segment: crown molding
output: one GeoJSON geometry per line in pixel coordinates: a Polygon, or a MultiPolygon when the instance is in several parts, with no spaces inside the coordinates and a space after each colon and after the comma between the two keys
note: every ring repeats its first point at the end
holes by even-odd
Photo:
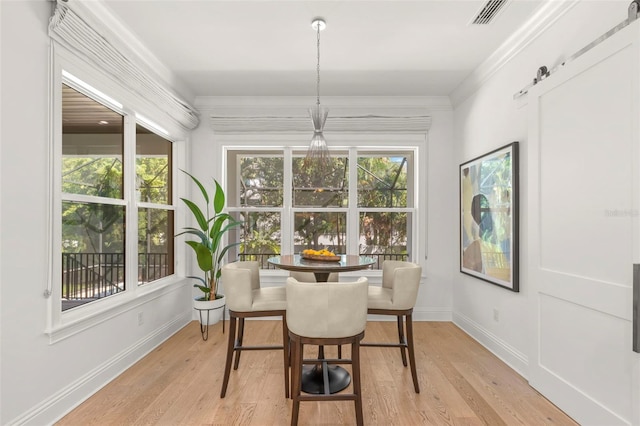
{"type": "Polygon", "coordinates": [[[480,88],[489,79],[516,56],[522,52],[527,46],[543,33],[561,17],[582,0],[547,0],[532,18],[513,34],[492,54],[475,69],[450,95],[451,104],[455,108],[480,88]]]}

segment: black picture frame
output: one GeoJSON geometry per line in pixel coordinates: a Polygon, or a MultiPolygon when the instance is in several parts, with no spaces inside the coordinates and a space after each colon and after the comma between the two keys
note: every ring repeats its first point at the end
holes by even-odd
{"type": "Polygon", "coordinates": [[[460,272],[519,293],[519,143],[515,141],[460,165],[459,197],[460,205],[460,272]]]}

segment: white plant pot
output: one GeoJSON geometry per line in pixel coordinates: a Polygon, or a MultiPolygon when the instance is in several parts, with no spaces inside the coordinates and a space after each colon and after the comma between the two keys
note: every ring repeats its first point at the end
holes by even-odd
{"type": "Polygon", "coordinates": [[[226,300],[225,296],[214,300],[206,301],[195,299],[194,302],[194,308],[197,312],[201,324],[206,325],[213,325],[220,321],[222,317],[226,300]],[[206,322],[208,317],[208,323],[206,322]]]}

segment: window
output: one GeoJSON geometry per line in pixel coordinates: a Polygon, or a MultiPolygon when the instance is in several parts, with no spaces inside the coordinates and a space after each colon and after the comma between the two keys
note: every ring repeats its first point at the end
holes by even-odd
{"type": "Polygon", "coordinates": [[[241,256],[243,260],[258,260],[263,268],[267,267],[266,259],[276,253],[280,253],[282,240],[282,211],[284,204],[284,157],[282,153],[258,152],[247,151],[230,153],[228,157],[228,170],[234,170],[228,181],[227,202],[233,215],[244,224],[240,229],[232,230],[229,234],[229,238],[233,241],[241,242],[240,247],[231,249],[230,256],[235,257],[241,256]]]}
{"type": "Polygon", "coordinates": [[[172,143],[138,124],[136,128],[136,200],[138,204],[138,283],[144,284],[164,277],[173,274],[174,256],[174,216],[172,206],[172,143]]]}
{"type": "Polygon", "coordinates": [[[378,259],[378,264],[384,259],[399,260],[405,260],[410,252],[413,223],[413,195],[408,184],[409,176],[408,163],[413,164],[411,152],[390,152],[388,153],[359,153],[357,169],[358,180],[357,191],[359,215],[359,254],[375,255],[378,259]]]}
{"type": "Polygon", "coordinates": [[[299,253],[306,248],[327,248],[337,253],[347,253],[347,214],[349,205],[348,190],[349,167],[348,154],[344,153],[335,153],[331,160],[331,168],[325,173],[319,173],[311,166],[305,166],[305,157],[297,155],[292,158],[292,205],[294,214],[293,223],[293,253],[299,253]]]}
{"type": "Polygon", "coordinates": [[[174,224],[172,182],[173,171],[171,142],[137,123],[135,118],[121,110],[96,100],[100,97],[81,81],[67,73],[63,73],[62,96],[62,139],[59,169],[61,201],[61,310],[65,311],[98,300],[128,291],[174,273],[174,224]]]}
{"type": "Polygon", "coordinates": [[[365,254],[378,260],[375,267],[380,268],[385,259],[403,260],[412,259],[416,241],[413,236],[416,214],[414,161],[417,149],[383,150],[356,146],[332,151],[331,170],[322,174],[303,164],[306,152],[288,148],[275,150],[230,149],[226,152],[228,208],[245,226],[229,237],[241,243],[231,257],[259,261],[262,268],[270,268],[267,258],[282,253],[298,253],[307,248],[327,248],[339,254],[365,254]]]}

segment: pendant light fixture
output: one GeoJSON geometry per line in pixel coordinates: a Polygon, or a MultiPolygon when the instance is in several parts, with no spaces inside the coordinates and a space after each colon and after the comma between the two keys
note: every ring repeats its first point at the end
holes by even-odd
{"type": "Polygon", "coordinates": [[[317,32],[317,68],[316,66],[317,76],[316,82],[317,96],[316,105],[308,110],[315,130],[305,159],[305,166],[313,167],[315,172],[328,172],[330,165],[330,154],[323,134],[323,130],[326,120],[328,114],[328,110],[320,105],[320,32],[326,28],[326,24],[323,19],[317,18],[312,21],[312,28],[317,32]]]}

